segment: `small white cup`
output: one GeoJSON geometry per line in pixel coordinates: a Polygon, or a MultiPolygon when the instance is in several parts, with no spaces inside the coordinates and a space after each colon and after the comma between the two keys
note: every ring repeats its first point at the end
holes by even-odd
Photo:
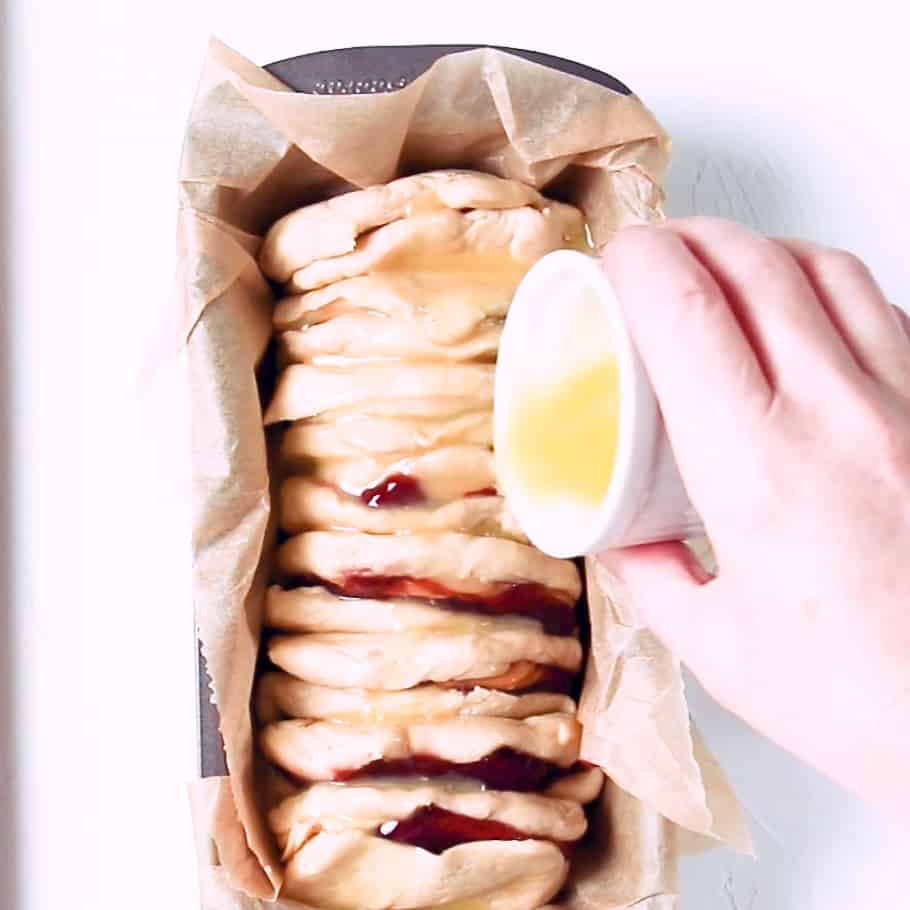
{"type": "Polygon", "coordinates": [[[635,544],[686,538],[703,533],[702,523],[692,507],[678,471],[650,381],[629,336],[619,303],[596,257],[568,250],[549,253],[531,268],[519,286],[507,317],[500,345],[495,384],[495,440],[498,480],[516,519],[533,544],[550,555],[567,558],[635,544]],[[566,358],[577,358],[582,348],[589,353],[598,344],[603,352],[612,350],[619,368],[619,423],[616,455],[606,496],[596,508],[581,509],[550,499],[542,499],[525,489],[510,468],[509,428],[514,407],[518,406],[532,378],[534,387],[547,387],[552,373],[554,386],[566,373],[566,358]],[[580,322],[585,310],[590,314],[593,299],[606,318],[586,332],[580,322]]]}

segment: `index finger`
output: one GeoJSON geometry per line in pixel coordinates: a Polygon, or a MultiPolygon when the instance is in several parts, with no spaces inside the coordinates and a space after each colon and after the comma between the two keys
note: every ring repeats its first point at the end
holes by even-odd
{"type": "Polygon", "coordinates": [[[620,302],[633,338],[655,390],[673,447],[686,481],[695,479],[694,471],[714,470],[704,457],[704,448],[712,442],[735,445],[741,440],[744,423],[760,418],[770,407],[774,395],[756,356],[717,282],[676,233],[657,227],[634,227],[620,231],[603,252],[603,266],[620,302]]]}

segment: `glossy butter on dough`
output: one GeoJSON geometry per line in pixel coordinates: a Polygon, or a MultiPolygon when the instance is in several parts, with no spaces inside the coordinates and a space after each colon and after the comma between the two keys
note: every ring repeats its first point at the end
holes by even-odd
{"type": "Polygon", "coordinates": [[[262,678],[255,704],[262,754],[290,776],[311,783],[282,803],[271,818],[287,861],[284,894],[324,907],[472,910],[539,910],[560,890],[568,864],[551,841],[573,841],[585,832],[582,804],[595,798],[604,783],[600,770],[577,765],[580,731],[572,699],[533,686],[559,686],[582,666],[582,647],[574,635],[547,635],[546,629],[572,630],[581,583],[577,567],[530,548],[499,496],[492,450],[493,363],[512,294],[529,267],[551,249],[586,245],[582,214],[519,183],[462,172],[439,172],[352,193],[292,213],[274,226],[261,250],[263,268],[288,292],[273,312],[283,367],[265,422],[288,422],[280,453],[290,472],[279,494],[282,527],[294,535],[280,546],[276,566],[286,582],[315,585],[268,590],[265,624],[280,632],[269,641],[269,658],[280,670],[262,678]],[[501,750],[512,750],[563,770],[533,793],[498,791],[473,780],[402,778],[331,782],[375,762],[431,757],[457,765],[479,761],[501,750]],[[426,806],[507,825],[531,839],[462,843],[437,854],[375,835],[426,806]],[[458,598],[476,605],[456,610],[458,598]],[[540,621],[519,614],[540,611],[540,621]]]}
{"type": "Polygon", "coordinates": [[[482,407],[446,417],[438,416],[425,417],[381,416],[354,413],[343,418],[300,420],[288,426],[282,438],[281,455],[287,461],[358,456],[376,457],[390,453],[400,457],[454,444],[476,445],[490,447],[493,441],[493,426],[489,409],[483,411],[482,407]]]}
{"type": "Polygon", "coordinates": [[[505,630],[515,633],[544,634],[539,621],[515,614],[493,615],[454,611],[447,605],[413,599],[388,597],[384,598],[345,597],[318,585],[285,589],[273,584],[266,593],[264,621],[271,628],[287,632],[395,632],[422,635],[430,632],[480,634],[486,631],[505,630]]]}
{"type": "Polygon", "coordinates": [[[587,825],[581,805],[571,800],[562,800],[531,793],[488,790],[481,783],[468,780],[437,780],[398,778],[386,780],[348,782],[344,784],[325,782],[314,784],[286,799],[269,813],[269,825],[276,836],[286,860],[312,836],[320,831],[361,830],[372,834],[389,822],[401,821],[420,809],[431,806],[474,819],[495,821],[512,827],[529,837],[560,842],[572,842],[584,835],[587,825]]]}
{"type": "Polygon", "coordinates": [[[571,562],[550,557],[531,547],[514,541],[452,533],[402,535],[393,537],[340,532],[316,531],[295,535],[279,547],[276,561],[280,570],[290,575],[310,576],[341,584],[348,576],[401,577],[433,580],[455,592],[486,594],[492,585],[536,584],[565,594],[567,610],[572,610],[581,592],[581,579],[576,566],[571,562]]]}
{"type": "Polygon", "coordinates": [[[490,841],[462,844],[437,855],[424,850],[355,831],[320,833],[311,839],[287,862],[284,895],[334,910],[416,910],[451,905],[451,910],[535,910],[558,893],[567,876],[568,864],[558,847],[544,840],[490,841]]]}
{"type": "Polygon", "coordinates": [[[374,761],[408,759],[415,755],[429,755],[444,761],[462,764],[478,761],[500,748],[509,748],[565,768],[577,762],[581,728],[573,714],[545,714],[522,719],[479,716],[461,716],[428,721],[357,725],[320,720],[290,719],[267,725],[260,731],[259,742],[265,756],[279,767],[304,780],[332,780],[340,773],[362,768],[374,761]]]}
{"type": "Polygon", "coordinates": [[[484,323],[502,321],[508,310],[517,285],[514,275],[494,272],[486,274],[481,282],[456,272],[447,272],[390,270],[349,278],[318,289],[284,297],[277,302],[273,315],[273,323],[277,332],[307,329],[344,316],[371,314],[408,323],[418,329],[423,337],[439,345],[462,341],[484,323]]]}
{"type": "Polygon", "coordinates": [[[491,678],[507,673],[516,663],[524,662],[576,672],[580,669],[582,657],[581,645],[575,637],[547,635],[499,623],[476,622],[473,628],[448,631],[443,627],[430,630],[407,632],[328,632],[274,637],[269,644],[268,656],[275,665],[297,677],[323,685],[342,687],[347,685],[371,689],[408,689],[426,682],[442,682],[491,678]]]}
{"type": "Polygon", "coordinates": [[[441,170],[402,178],[356,192],[342,194],[328,200],[298,209],[278,220],[267,233],[260,254],[259,263],[263,272],[273,280],[285,282],[295,270],[319,259],[334,257],[352,250],[358,237],[364,232],[415,213],[446,209],[463,210],[480,208],[493,210],[528,205],[544,207],[548,202],[530,186],[476,171],[441,170]]]}
{"type": "Polygon", "coordinates": [[[419,365],[371,364],[341,367],[294,364],[281,371],[273,398],[264,417],[267,424],[316,416],[339,409],[354,409],[358,412],[423,417],[449,416],[492,404],[494,368],[491,364],[431,364],[419,365]]]}
{"type": "Polygon", "coordinates": [[[347,365],[352,361],[466,362],[491,362],[495,359],[502,330],[502,322],[483,323],[460,340],[441,343],[427,337],[419,324],[374,313],[340,315],[326,322],[298,330],[285,331],[278,336],[280,359],[286,362],[347,365]]]}
{"type": "Polygon", "coordinates": [[[437,503],[447,502],[482,490],[495,489],[496,473],[492,449],[464,444],[436,448],[432,450],[402,457],[381,456],[377,457],[363,456],[355,458],[320,459],[307,476],[357,497],[365,491],[394,476],[405,475],[418,483],[422,494],[427,501],[437,503]]]}
{"type": "Polygon", "coordinates": [[[447,503],[422,506],[371,508],[358,497],[349,495],[332,486],[295,474],[281,484],[279,513],[282,529],[291,533],[317,529],[359,531],[374,534],[432,533],[451,531],[515,540],[526,543],[526,538],[506,506],[504,498],[494,495],[477,495],[459,498],[447,503]]]}
{"type": "Polygon", "coordinates": [[[581,246],[585,238],[583,217],[576,208],[552,201],[543,211],[531,207],[513,208],[499,211],[477,210],[466,212],[447,210],[418,215],[392,222],[360,237],[351,252],[327,259],[317,260],[295,271],[288,286],[295,291],[311,290],[345,279],[376,272],[398,270],[410,272],[428,271],[476,276],[478,280],[511,281],[515,287],[529,267],[546,253],[569,246],[581,246]]]}
{"type": "Polygon", "coordinates": [[[575,712],[574,702],[567,696],[553,693],[539,692],[515,695],[510,693],[476,687],[466,691],[427,684],[413,690],[391,691],[327,687],[304,681],[283,672],[271,672],[263,676],[257,689],[256,714],[261,724],[294,718],[338,721],[360,725],[375,723],[424,721],[462,716],[490,716],[521,719],[530,716],[554,713],[570,714],[575,712]]]}

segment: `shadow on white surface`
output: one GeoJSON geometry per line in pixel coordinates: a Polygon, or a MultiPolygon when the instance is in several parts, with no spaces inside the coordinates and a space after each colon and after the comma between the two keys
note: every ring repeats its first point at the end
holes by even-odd
{"type": "MultiPolygon", "coordinates": [[[[14,640],[13,616],[14,602],[12,567],[10,557],[12,538],[11,416],[10,372],[11,302],[9,295],[8,229],[9,209],[9,144],[7,102],[11,88],[8,68],[4,66],[0,91],[0,181],[0,248],[3,252],[0,262],[0,441],[0,588],[0,907],[13,908],[18,906],[19,890],[16,822],[18,811],[15,783],[15,686],[12,644],[14,640]]],[[[7,59],[6,2],[0,0],[0,25],[3,29],[4,58],[7,59]]]]}
{"type": "Polygon", "coordinates": [[[734,220],[762,233],[774,235],[802,234],[809,230],[804,207],[799,201],[808,195],[806,186],[801,186],[789,170],[789,163],[779,155],[779,149],[762,148],[760,141],[733,145],[725,130],[718,129],[716,136],[704,133],[691,139],[670,124],[666,124],[674,138],[671,166],[666,183],[667,213],[672,217],[707,215],[734,220]]]}
{"type": "Polygon", "coordinates": [[[906,907],[898,880],[910,840],[886,819],[747,727],[744,723],[715,703],[691,677],[686,677],[690,707],[697,726],[728,773],[751,821],[757,859],[739,856],[725,849],[682,860],[682,893],[699,899],[682,905],[693,910],[853,910],[860,907],[906,907]]]}

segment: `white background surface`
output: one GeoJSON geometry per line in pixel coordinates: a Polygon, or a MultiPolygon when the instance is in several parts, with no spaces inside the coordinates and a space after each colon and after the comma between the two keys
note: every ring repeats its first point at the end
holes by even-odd
{"type": "MultiPolygon", "coordinates": [[[[0,668],[15,671],[15,683],[0,679],[13,713],[4,719],[0,819],[0,907],[32,910],[193,908],[195,900],[192,842],[183,786],[195,772],[193,645],[187,585],[185,491],[176,473],[184,431],[178,396],[156,387],[153,402],[174,402],[155,420],[137,406],[136,390],[143,348],[169,295],[173,261],[175,177],[184,119],[210,32],[259,62],[338,45],[481,41],[546,50],[614,72],[646,100],[676,139],[675,160],[669,183],[669,210],[730,215],[768,232],[799,234],[852,249],[866,258],[894,301],[910,301],[904,219],[908,200],[907,53],[904,28],[886,0],[858,4],[790,3],[539,4],[462,0],[455,4],[252,2],[7,0],[5,40],[8,145],[4,293],[9,321],[6,358],[15,377],[4,407],[14,468],[11,500],[9,629],[0,628],[0,668]],[[17,795],[9,788],[10,759],[15,759],[17,795]]],[[[719,852],[684,864],[684,907],[694,910],[795,910],[906,907],[894,888],[910,846],[888,825],[770,746],[695,691],[693,711],[736,784],[755,823],[758,863],[719,852]]]]}

